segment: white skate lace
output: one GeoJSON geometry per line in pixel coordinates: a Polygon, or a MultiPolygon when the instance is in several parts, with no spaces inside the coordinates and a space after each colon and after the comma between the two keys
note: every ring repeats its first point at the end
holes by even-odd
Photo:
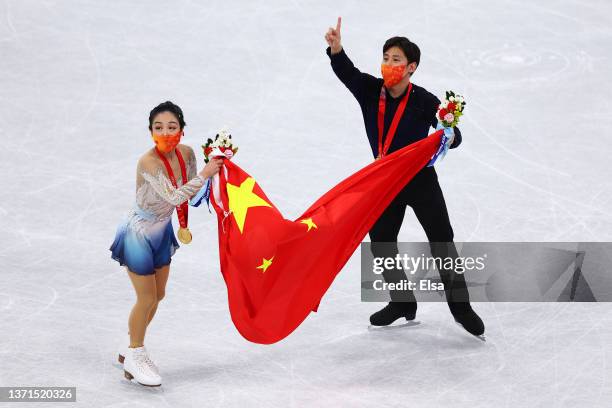
{"type": "Polygon", "coordinates": [[[150,368],[152,371],[159,375],[159,370],[158,368],[150,358],[148,355],[146,355],[145,362],[150,368]]]}
{"type": "Polygon", "coordinates": [[[135,359],[136,365],[139,371],[144,374],[148,374],[149,370],[159,375],[159,371],[146,352],[146,350],[135,355],[135,359]]]}
{"type": "Polygon", "coordinates": [[[144,348],[142,358],[144,363],[154,372],[159,375],[159,370],[155,364],[150,357],[149,358],[148,351],[145,349],[144,348]]]}

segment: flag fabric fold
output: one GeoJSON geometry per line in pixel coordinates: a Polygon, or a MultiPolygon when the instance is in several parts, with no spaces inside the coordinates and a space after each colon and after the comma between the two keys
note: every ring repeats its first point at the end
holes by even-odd
{"type": "Polygon", "coordinates": [[[323,296],[357,247],[382,213],[403,187],[429,162],[439,149],[445,131],[438,130],[424,139],[373,162],[342,181],[322,196],[294,221],[287,220],[268,198],[258,183],[234,162],[226,160],[223,168],[213,180],[211,200],[218,219],[219,254],[221,271],[227,287],[229,308],[233,323],[244,338],[252,342],[268,344],[282,340],[297,328],[312,311],[316,311],[323,296]]]}

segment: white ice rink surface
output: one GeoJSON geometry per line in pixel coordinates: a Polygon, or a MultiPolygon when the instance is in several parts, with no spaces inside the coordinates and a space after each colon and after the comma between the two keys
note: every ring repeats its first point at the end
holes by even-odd
{"type": "MultiPolygon", "coordinates": [[[[343,44],[349,56],[362,71],[378,74],[383,40],[394,35],[406,35],[420,46],[423,58],[413,81],[441,97],[447,88],[464,94],[468,102],[462,128],[464,143],[437,167],[457,241],[612,241],[612,183],[610,116],[612,36],[612,4],[605,1],[330,2],[114,1],[4,0],[0,10],[0,386],[76,386],[79,407],[610,407],[612,403],[612,309],[609,304],[475,304],[486,324],[488,341],[484,344],[455,326],[445,304],[420,303],[417,326],[368,331],[368,315],[383,305],[360,302],[359,252],[349,261],[314,314],[287,339],[270,347],[249,343],[237,333],[228,314],[225,286],[219,271],[215,216],[202,209],[190,209],[190,221],[195,241],[176,252],[165,297],[145,341],[163,374],[163,387],[151,390],[127,381],[113,361],[135,296],[125,271],[110,259],[109,248],[119,221],[134,200],[136,160],[152,144],[147,129],[148,111],[167,98],[183,107],[188,125],[184,142],[196,148],[222,126],[228,125],[241,149],[235,160],[255,177],[287,218],[295,218],[326,190],[372,160],[358,105],[331,71],[323,33],[343,15],[343,44]]],[[[425,241],[424,233],[409,210],[399,239],[425,241]]]]}

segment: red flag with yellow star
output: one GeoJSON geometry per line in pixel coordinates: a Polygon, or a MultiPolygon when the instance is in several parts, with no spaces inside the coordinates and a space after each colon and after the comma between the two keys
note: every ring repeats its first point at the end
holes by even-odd
{"type": "Polygon", "coordinates": [[[227,160],[213,183],[212,202],[218,217],[219,246],[221,271],[226,282],[231,317],[241,335],[252,342],[268,344],[283,339],[299,326],[311,311],[316,311],[322,297],[346,262],[387,206],[416,173],[428,163],[440,145],[442,131],[437,131],[428,137],[374,162],[345,179],[321,197],[296,220],[287,220],[268,198],[258,183],[235,163],[227,160]]]}

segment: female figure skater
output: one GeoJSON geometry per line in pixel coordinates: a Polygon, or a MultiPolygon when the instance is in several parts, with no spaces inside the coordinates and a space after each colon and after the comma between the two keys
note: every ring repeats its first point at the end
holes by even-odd
{"type": "Polygon", "coordinates": [[[182,109],[168,100],[154,108],[149,114],[149,127],[155,146],[143,154],[137,164],[136,204],[125,221],[119,227],[114,241],[110,248],[113,259],[126,266],[128,274],[136,293],[136,301],[129,316],[129,348],[126,343],[119,354],[119,362],[124,364],[124,376],[146,386],[161,386],[159,370],[149,357],[144,346],[146,328],[154,317],[159,301],[163,300],[172,256],[179,245],[174,235],[171,218],[176,206],[181,226],[178,233],[181,242],[188,243],[192,237],[187,227],[187,201],[201,189],[207,179],[218,172],[222,164],[222,159],[212,159],[198,174],[196,158],[190,146],[179,144],[185,124],[182,109]]]}

